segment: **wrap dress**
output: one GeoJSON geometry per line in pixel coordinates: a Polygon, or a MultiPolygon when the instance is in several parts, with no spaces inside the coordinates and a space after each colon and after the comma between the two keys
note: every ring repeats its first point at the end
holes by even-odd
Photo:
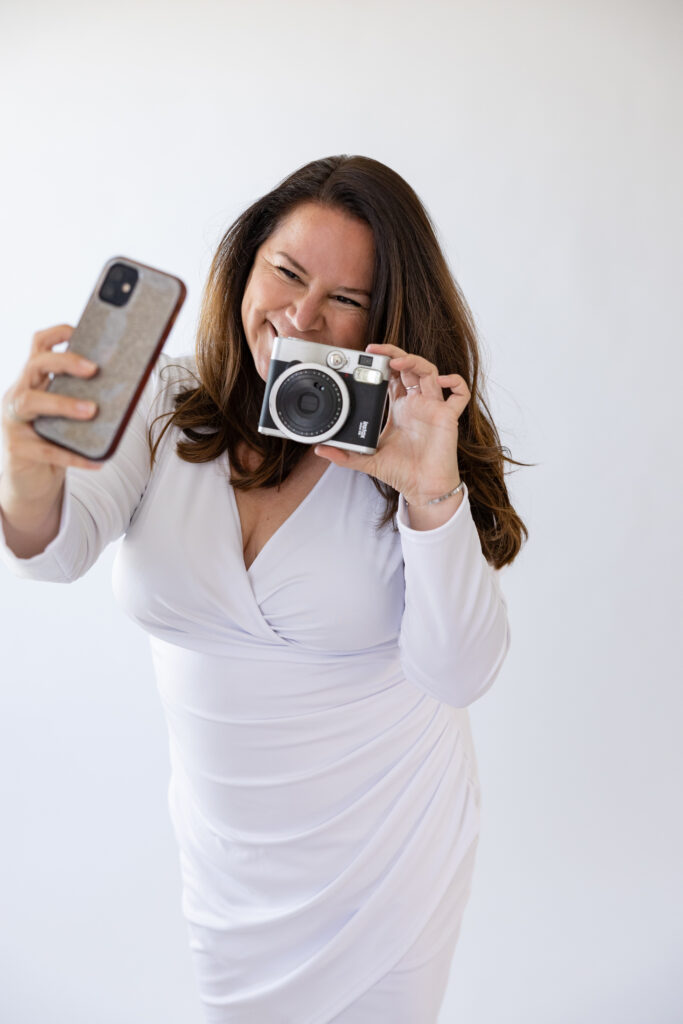
{"type": "MultiPolygon", "coordinates": [[[[506,604],[496,571],[484,559],[465,488],[464,500],[445,524],[429,531],[411,530],[402,498],[395,524],[378,529],[383,500],[367,476],[330,464],[313,489],[245,569],[240,522],[226,456],[204,464],[185,463],[174,452],[179,430],[168,429],[150,471],[147,427],[156,416],[173,408],[172,394],[192,381],[193,360],[161,357],[114,457],[97,473],[69,468],[59,534],[40,555],[17,559],[2,542],[0,554],[15,574],[67,583],[85,574],[107,544],[122,536],[112,572],[115,593],[124,610],[149,634],[158,688],[168,727],[171,771],[169,806],[180,854],[182,899],[199,993],[209,1022],[324,1024],[333,1020],[354,1021],[353,1007],[399,964],[425,962],[442,950],[450,958],[470,890],[480,819],[480,791],[467,707],[492,687],[510,644],[506,604]]],[[[431,1021],[418,1007],[392,1020],[431,1021]]]]}

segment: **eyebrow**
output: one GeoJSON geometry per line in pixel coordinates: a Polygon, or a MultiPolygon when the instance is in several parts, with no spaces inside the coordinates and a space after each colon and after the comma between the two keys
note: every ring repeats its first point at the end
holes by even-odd
{"type": "MultiPolygon", "coordinates": [[[[276,255],[284,257],[300,272],[306,275],[309,273],[298,262],[287,253],[283,251],[278,251],[276,255]]],[[[371,298],[371,293],[365,290],[358,289],[342,286],[338,286],[338,290],[354,294],[362,295],[368,298],[371,298]]]]}

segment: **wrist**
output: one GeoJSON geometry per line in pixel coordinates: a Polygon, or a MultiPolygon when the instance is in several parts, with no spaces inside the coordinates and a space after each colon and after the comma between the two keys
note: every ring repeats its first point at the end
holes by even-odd
{"type": "Polygon", "coordinates": [[[61,517],[64,493],[63,483],[56,491],[47,493],[40,498],[28,499],[20,497],[12,490],[8,477],[4,473],[0,478],[0,519],[8,546],[13,550],[17,547],[23,550],[33,547],[37,541],[39,549],[41,544],[56,535],[61,517]]]}
{"type": "Polygon", "coordinates": [[[413,496],[404,493],[403,495],[406,506],[414,508],[425,508],[429,506],[435,506],[454,498],[462,493],[464,486],[463,482],[458,476],[458,481],[444,490],[432,488],[431,493],[427,492],[423,492],[413,496]]]}
{"type": "Polygon", "coordinates": [[[464,499],[465,491],[464,486],[457,485],[455,489],[456,493],[445,492],[449,496],[430,504],[420,505],[416,504],[412,505],[404,497],[405,507],[405,517],[410,528],[423,531],[436,529],[449,521],[458,510],[464,499]]]}

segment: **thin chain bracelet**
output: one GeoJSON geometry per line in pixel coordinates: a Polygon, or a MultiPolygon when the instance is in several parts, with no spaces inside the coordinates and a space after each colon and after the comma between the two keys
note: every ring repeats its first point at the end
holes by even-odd
{"type": "Polygon", "coordinates": [[[422,508],[426,507],[429,505],[435,505],[453,496],[454,496],[462,490],[465,482],[462,479],[459,484],[451,491],[439,497],[432,499],[425,503],[420,505],[411,504],[404,498],[405,503],[407,507],[422,508]]]}

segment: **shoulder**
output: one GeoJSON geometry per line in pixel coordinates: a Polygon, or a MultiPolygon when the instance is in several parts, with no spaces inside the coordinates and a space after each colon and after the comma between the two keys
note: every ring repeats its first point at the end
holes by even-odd
{"type": "Polygon", "coordinates": [[[169,418],[176,410],[175,398],[179,392],[196,387],[199,382],[197,377],[195,359],[192,355],[173,356],[163,353],[158,357],[137,403],[133,419],[139,432],[147,437],[150,446],[163,439],[163,449],[168,445],[174,432],[165,428],[169,418]]]}
{"type": "Polygon", "coordinates": [[[174,391],[181,390],[187,387],[196,387],[199,383],[195,357],[191,354],[172,356],[162,352],[155,367],[155,374],[159,384],[159,390],[164,387],[174,391]]]}
{"type": "Polygon", "coordinates": [[[153,417],[175,410],[175,397],[179,392],[196,387],[199,383],[196,367],[195,357],[191,355],[172,356],[162,352],[153,369],[145,389],[145,400],[142,404],[147,406],[149,414],[153,417]]]}

